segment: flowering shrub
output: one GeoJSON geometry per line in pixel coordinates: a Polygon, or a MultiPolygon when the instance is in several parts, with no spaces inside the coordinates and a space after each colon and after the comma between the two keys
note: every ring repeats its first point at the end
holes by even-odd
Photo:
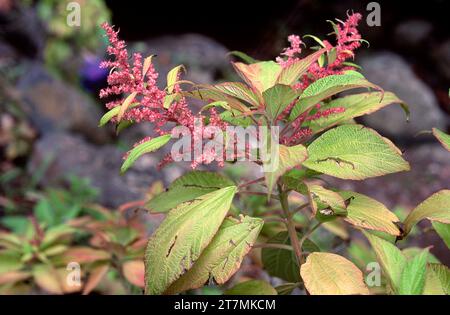
{"type": "Polygon", "coordinates": [[[163,192],[152,198],[146,205],[150,212],[167,214],[166,218],[148,241],[145,257],[145,290],[147,294],[173,294],[200,287],[208,283],[225,284],[239,268],[245,256],[253,249],[260,252],[262,265],[270,275],[284,279],[286,283],[275,289],[261,281],[238,285],[229,291],[236,294],[268,293],[290,293],[295,287],[311,294],[366,294],[379,292],[401,294],[448,293],[448,268],[432,259],[427,249],[402,251],[395,246],[395,241],[406,237],[417,222],[425,218],[433,222],[433,226],[448,244],[448,225],[450,221],[450,189],[437,192],[411,212],[403,222],[381,203],[360,193],[328,187],[321,175],[327,175],[343,179],[358,180],[409,170],[409,165],[395,145],[375,131],[354,122],[354,118],[374,112],[388,105],[399,104],[408,113],[406,105],[395,95],[368,81],[350,61],[363,41],[357,29],[361,14],[348,15],[347,21],[333,22],[335,43],[309,35],[305,36],[316,43],[311,54],[302,56],[303,41],[296,35],[289,36],[290,47],[284,49],[275,61],[257,61],[239,52],[244,61],[231,63],[243,82],[227,82],[209,85],[199,85],[181,79],[184,66],[177,66],[168,73],[166,89],[157,86],[158,74],[153,67],[152,56],[143,59],[140,54],[134,54],[130,65],[125,44],[110,25],[103,25],[110,42],[108,52],[113,58],[101,65],[111,69],[108,79],[109,86],[100,92],[100,97],[116,95],[117,99],[106,104],[109,110],[101,119],[100,126],[113,120],[119,131],[133,123],[147,122],[152,124],[156,137],[142,139],[125,157],[121,172],[126,171],[142,154],[158,150],[180,135],[188,139],[182,153],[175,149],[161,161],[159,168],[182,158],[190,161],[193,168],[216,161],[221,167],[226,162],[248,160],[262,166],[263,177],[250,179],[228,177],[219,173],[194,170],[178,178],[163,192]],[[348,227],[361,231],[373,249],[385,280],[374,286],[363,278],[361,259],[357,262],[357,249],[362,252],[356,239],[348,249],[350,259],[337,254],[329,242],[316,238],[317,230],[326,229],[344,239],[349,239],[348,227]],[[253,140],[269,148],[271,153],[268,159],[262,149],[242,140],[231,127],[239,127],[254,136],[253,140]],[[189,99],[202,100],[205,104],[197,113],[188,104],[189,99]],[[342,92],[362,88],[368,91],[338,96],[342,92]]]}

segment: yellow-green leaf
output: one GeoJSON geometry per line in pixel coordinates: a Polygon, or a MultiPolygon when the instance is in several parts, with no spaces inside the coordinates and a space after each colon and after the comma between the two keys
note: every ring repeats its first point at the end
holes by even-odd
{"type": "Polygon", "coordinates": [[[270,156],[271,160],[266,162],[265,165],[271,164],[272,170],[265,172],[265,178],[269,195],[273,188],[279,177],[283,175],[287,171],[292,168],[299,165],[306,160],[307,156],[307,149],[302,145],[300,144],[295,146],[289,147],[283,145],[279,145],[279,154],[274,156],[270,156]]]}
{"type": "Polygon", "coordinates": [[[304,58],[297,61],[282,69],[277,80],[277,83],[288,85],[291,85],[297,82],[302,75],[305,74],[308,69],[313,63],[317,61],[320,56],[326,51],[326,49],[322,49],[309,55],[304,58]]]}
{"type": "Polygon", "coordinates": [[[255,63],[248,65],[239,62],[233,63],[234,68],[244,81],[260,93],[264,92],[264,91],[273,86],[276,82],[279,75],[281,71],[281,66],[273,61],[265,61],[261,62],[255,63]]]}
{"type": "MultiPolygon", "coordinates": [[[[117,106],[111,109],[101,117],[99,124],[99,127],[103,126],[110,121],[113,117],[117,116],[121,108],[121,106],[117,106]]],[[[128,108],[132,108],[135,107],[139,105],[139,103],[131,103],[128,108]]]]}
{"type": "Polygon", "coordinates": [[[427,267],[426,277],[425,284],[423,291],[424,295],[450,295],[450,270],[447,266],[440,264],[432,264],[428,264],[427,267]]]}
{"type": "Polygon", "coordinates": [[[409,233],[413,226],[423,219],[427,219],[431,221],[436,221],[447,224],[450,224],[450,190],[441,190],[428,198],[416,207],[408,216],[404,221],[404,225],[405,235],[409,233]]]}
{"type": "Polygon", "coordinates": [[[303,163],[306,167],[325,174],[344,179],[349,179],[360,180],[392,173],[409,170],[409,164],[402,158],[400,150],[389,140],[381,136],[375,131],[360,125],[342,125],[327,131],[311,143],[308,147],[308,159],[303,163]]]}
{"type": "Polygon", "coordinates": [[[132,93],[126,97],[126,98],[119,108],[119,111],[117,115],[117,119],[120,121],[127,110],[131,105],[137,94],[137,92],[134,92],[132,93]]]}
{"type": "Polygon", "coordinates": [[[152,152],[160,148],[166,144],[171,139],[171,135],[167,134],[150,140],[140,144],[132,149],[129,153],[126,159],[121,167],[121,173],[125,173],[135,162],[139,157],[146,153],[152,152]]]}
{"type": "Polygon", "coordinates": [[[390,283],[393,290],[397,293],[400,286],[401,277],[403,269],[406,263],[406,258],[403,254],[396,246],[389,242],[379,237],[367,232],[363,232],[369,241],[377,257],[377,259],[381,266],[383,271],[387,277],[390,283]]]}
{"type": "Polygon", "coordinates": [[[268,116],[274,122],[282,112],[295,100],[298,95],[296,91],[288,85],[277,84],[270,88],[269,88],[263,92],[263,96],[265,104],[265,109],[268,116]]]}
{"type": "Polygon", "coordinates": [[[237,189],[234,185],[229,187],[223,188],[201,196],[190,202],[183,203],[169,212],[167,216],[149,240],[146,251],[145,258],[145,265],[146,269],[145,280],[147,294],[161,294],[174,282],[191,268],[211,241],[218,230],[231,205],[232,200],[237,189]]]}
{"type": "Polygon", "coordinates": [[[353,295],[357,294],[368,295],[369,291],[364,282],[363,273],[351,262],[345,258],[335,254],[314,252],[308,256],[306,261],[301,267],[301,276],[304,282],[306,288],[311,295],[353,295]]]}
{"type": "Polygon", "coordinates": [[[294,120],[301,114],[305,112],[318,103],[338,93],[352,89],[359,88],[372,88],[381,91],[382,89],[378,86],[366,80],[360,73],[353,71],[353,72],[344,74],[327,76],[316,81],[306,88],[293,108],[290,115],[290,120],[294,120]]]}
{"type": "Polygon", "coordinates": [[[179,75],[181,71],[185,71],[185,67],[183,65],[179,65],[170,70],[167,75],[167,89],[169,94],[171,94],[173,91],[179,77],[179,75]]]}
{"type": "Polygon", "coordinates": [[[450,151],[450,135],[449,135],[438,129],[437,128],[433,128],[432,130],[433,134],[441,143],[447,151],[450,151]]]}
{"type": "Polygon", "coordinates": [[[428,249],[426,249],[421,251],[418,255],[407,261],[402,271],[402,274],[400,280],[400,285],[398,291],[399,295],[421,295],[423,291],[425,283],[426,275],[426,270],[428,254],[428,249]]]}
{"type": "Polygon", "coordinates": [[[226,218],[223,222],[219,230],[211,242],[203,252],[195,263],[193,267],[172,284],[165,293],[168,294],[173,294],[200,287],[209,281],[213,280],[218,284],[223,284],[238,270],[244,257],[249,251],[256,240],[263,225],[263,220],[246,216],[238,219],[231,218],[226,218]]]}
{"type": "Polygon", "coordinates": [[[347,215],[344,220],[353,225],[358,227],[385,232],[389,234],[398,236],[400,235],[400,231],[396,224],[399,220],[397,216],[386,208],[383,204],[365,195],[349,191],[342,191],[338,193],[345,199],[350,201],[347,207],[347,215]]]}

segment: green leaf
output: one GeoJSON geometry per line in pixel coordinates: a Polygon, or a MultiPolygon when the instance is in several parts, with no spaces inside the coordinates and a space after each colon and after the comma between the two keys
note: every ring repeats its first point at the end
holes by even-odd
{"type": "MultiPolygon", "coordinates": [[[[271,276],[280,278],[290,282],[300,282],[300,269],[295,254],[292,250],[277,248],[262,248],[261,253],[261,258],[265,269],[271,276]]],[[[289,232],[283,231],[270,238],[267,242],[269,244],[274,244],[291,245],[288,233],[289,232]]],[[[316,244],[307,238],[301,248],[306,252],[316,252],[320,251],[316,244]]],[[[303,234],[297,233],[299,240],[303,234]]]]}
{"type": "Polygon", "coordinates": [[[21,262],[20,255],[19,255],[14,251],[4,250],[0,250],[0,274],[4,273],[21,269],[23,267],[23,263],[21,262]]]}
{"type": "Polygon", "coordinates": [[[294,289],[298,287],[298,284],[296,283],[286,283],[275,287],[275,291],[276,290],[278,295],[290,295],[294,289]]]}
{"type": "Polygon", "coordinates": [[[334,114],[317,119],[305,122],[304,126],[312,129],[313,133],[317,133],[325,129],[345,122],[356,117],[372,113],[389,105],[397,103],[401,104],[405,106],[403,101],[398,98],[394,93],[386,92],[384,95],[380,92],[369,92],[367,93],[362,93],[338,98],[329,102],[321,107],[320,110],[323,111],[335,108],[345,108],[344,112],[334,114]]]}
{"type": "Polygon", "coordinates": [[[421,253],[410,260],[407,261],[403,269],[400,280],[400,285],[398,291],[399,295],[421,295],[423,291],[425,283],[426,273],[427,260],[428,256],[428,249],[421,251],[421,253]]]}
{"type": "MultiPolygon", "coordinates": [[[[119,112],[121,107],[120,106],[116,106],[118,107],[115,107],[110,110],[102,116],[99,123],[99,127],[103,126],[110,121],[113,117],[117,116],[119,112]]],[[[137,103],[134,103],[129,106],[129,108],[132,108],[137,106],[141,104],[137,103]]]]}
{"type": "Polygon", "coordinates": [[[187,92],[182,92],[183,95],[192,98],[204,101],[204,102],[219,101],[223,101],[227,103],[231,108],[239,113],[242,113],[250,111],[248,107],[237,99],[228,95],[213,87],[209,85],[198,85],[197,88],[187,92]]]}
{"type": "Polygon", "coordinates": [[[445,243],[448,248],[450,248],[450,224],[446,224],[438,222],[434,221],[436,222],[432,222],[432,225],[435,230],[445,243]]]}
{"type": "Polygon", "coordinates": [[[345,199],[349,201],[347,208],[347,215],[344,220],[355,226],[367,229],[381,231],[398,236],[400,235],[400,231],[396,224],[399,220],[397,216],[386,208],[383,204],[365,195],[349,191],[340,191],[339,194],[345,199]]]}
{"type": "Polygon", "coordinates": [[[265,61],[261,62],[255,63],[248,65],[238,62],[233,64],[234,68],[242,79],[249,85],[261,93],[273,86],[276,82],[279,75],[281,71],[281,66],[273,61],[265,61]]]}
{"type": "Polygon", "coordinates": [[[249,281],[242,282],[236,285],[230,289],[224,292],[224,295],[277,295],[277,291],[268,283],[262,280],[247,280],[249,281]]]}
{"type": "Polygon", "coordinates": [[[346,216],[347,214],[346,207],[344,199],[336,192],[327,189],[319,185],[309,183],[305,182],[308,191],[308,195],[311,205],[313,214],[316,215],[318,211],[324,216],[333,216],[331,215],[346,216]]]}
{"type": "Polygon", "coordinates": [[[178,65],[169,71],[167,75],[167,90],[169,94],[173,93],[174,89],[180,75],[181,71],[186,71],[185,67],[182,65],[178,65]]]}
{"type": "Polygon", "coordinates": [[[243,83],[239,82],[225,82],[211,86],[212,89],[215,89],[230,96],[237,98],[250,104],[254,106],[259,107],[260,105],[260,101],[259,96],[243,83]]]}
{"type": "Polygon", "coordinates": [[[302,145],[300,144],[295,146],[289,147],[282,145],[278,145],[279,154],[270,157],[270,161],[264,163],[265,166],[271,164],[273,170],[265,172],[265,178],[269,196],[270,195],[275,184],[280,176],[281,176],[287,171],[294,167],[299,165],[306,160],[307,156],[307,149],[302,145]]]}
{"type": "Polygon", "coordinates": [[[427,267],[426,277],[425,284],[423,291],[424,295],[450,295],[450,270],[447,266],[440,264],[428,264],[427,267]]]}
{"type": "Polygon", "coordinates": [[[400,150],[389,140],[381,136],[375,131],[360,125],[343,125],[327,131],[311,143],[308,147],[308,159],[302,164],[305,166],[316,171],[339,178],[359,180],[397,172],[409,170],[409,164],[402,158],[400,150]]]}
{"type": "Polygon", "coordinates": [[[436,221],[447,224],[450,224],[450,190],[441,190],[428,198],[416,207],[408,216],[404,221],[404,225],[405,235],[407,235],[411,230],[413,226],[423,219],[427,219],[431,221],[436,221]]]}
{"type": "Polygon", "coordinates": [[[221,119],[233,125],[238,126],[247,127],[253,124],[253,122],[251,118],[247,116],[244,116],[239,112],[235,110],[230,110],[228,111],[224,111],[224,112],[220,114],[221,119]]]}
{"type": "Polygon", "coordinates": [[[309,110],[313,106],[321,101],[341,92],[356,88],[370,88],[382,91],[380,87],[368,81],[361,75],[357,72],[348,73],[339,75],[333,75],[322,78],[313,83],[306,88],[293,108],[290,115],[290,120],[294,120],[301,114],[309,110]]]}
{"type": "Polygon", "coordinates": [[[297,61],[282,69],[277,80],[277,83],[288,85],[291,85],[297,82],[303,74],[305,74],[309,67],[315,62],[317,62],[318,58],[327,50],[322,49],[309,55],[302,59],[297,61]]]}
{"type": "Polygon", "coordinates": [[[213,280],[218,284],[223,284],[238,270],[245,255],[250,251],[258,236],[264,222],[262,219],[245,216],[238,219],[231,218],[226,218],[223,222],[219,230],[211,242],[202,253],[191,269],[183,275],[168,288],[165,294],[173,294],[200,287],[209,281],[213,280]]]}
{"type": "Polygon", "coordinates": [[[232,200],[237,190],[235,186],[225,187],[199,197],[192,201],[181,204],[169,212],[167,216],[149,240],[145,255],[146,274],[145,278],[147,294],[161,294],[174,282],[191,268],[211,241],[217,232],[231,205],[232,200]]]}
{"type": "Polygon", "coordinates": [[[324,48],[326,47],[326,46],[323,41],[319,38],[313,35],[307,34],[308,35],[304,35],[303,38],[312,38],[317,43],[324,48]]]}
{"type": "Polygon", "coordinates": [[[381,266],[383,271],[387,277],[391,285],[392,289],[396,292],[398,292],[398,288],[400,287],[401,277],[403,269],[406,264],[406,258],[402,253],[395,245],[376,236],[367,232],[363,232],[369,241],[377,257],[377,259],[381,266]]]}
{"type": "Polygon", "coordinates": [[[309,255],[306,261],[301,267],[301,276],[304,282],[306,288],[311,295],[350,295],[359,294],[366,295],[370,293],[364,281],[362,272],[351,262],[342,256],[330,253],[320,253],[316,252],[309,255]]]}
{"type": "Polygon", "coordinates": [[[296,91],[288,85],[277,84],[263,92],[263,96],[265,104],[265,109],[268,116],[274,122],[282,112],[295,100],[298,95],[296,91]]]}
{"type": "Polygon", "coordinates": [[[246,54],[242,52],[238,51],[232,51],[228,53],[230,54],[228,55],[232,55],[238,57],[248,64],[256,63],[260,61],[258,60],[257,60],[246,54]]]}
{"type": "Polygon", "coordinates": [[[217,173],[204,171],[191,171],[182,176],[177,179],[170,185],[168,190],[157,195],[150,200],[145,206],[152,212],[166,212],[171,209],[184,202],[192,200],[198,197],[219,189],[222,188],[232,186],[234,185],[233,181],[217,173]]]}
{"type": "Polygon", "coordinates": [[[447,151],[450,151],[450,135],[447,134],[436,128],[433,128],[432,130],[433,134],[441,143],[447,151]]]}
{"type": "Polygon", "coordinates": [[[167,134],[150,140],[140,144],[129,151],[128,155],[121,167],[121,173],[125,173],[135,162],[139,157],[146,153],[152,152],[162,147],[171,139],[171,135],[167,134]]]}
{"type": "Polygon", "coordinates": [[[227,102],[223,101],[216,101],[208,104],[203,107],[202,107],[201,111],[215,107],[221,107],[226,110],[229,111],[232,109],[228,106],[227,102]]]}

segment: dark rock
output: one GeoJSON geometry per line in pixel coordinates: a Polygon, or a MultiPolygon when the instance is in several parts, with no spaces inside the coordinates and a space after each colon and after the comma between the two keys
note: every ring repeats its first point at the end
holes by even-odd
{"type": "Polygon", "coordinates": [[[157,55],[154,61],[157,68],[163,75],[161,75],[161,83],[165,85],[165,74],[172,68],[177,65],[182,64],[186,66],[187,72],[184,79],[191,80],[196,83],[213,83],[229,66],[229,59],[227,56],[228,51],[224,46],[210,38],[197,34],[188,34],[179,36],[165,36],[151,40],[135,45],[134,49],[142,52],[145,56],[152,55],[157,55]]]}
{"type": "Polygon", "coordinates": [[[440,109],[435,96],[430,88],[416,76],[406,61],[400,56],[390,52],[382,52],[366,56],[358,62],[363,68],[363,72],[367,79],[372,82],[379,85],[387,91],[393,92],[408,104],[411,112],[411,118],[409,123],[406,122],[405,115],[399,106],[390,106],[363,118],[368,125],[390,136],[411,138],[418,132],[424,130],[429,130],[433,127],[445,129],[446,121],[444,114],[440,109]]]}
{"type": "Polygon", "coordinates": [[[448,39],[440,45],[438,46],[436,50],[433,54],[434,58],[435,59],[438,66],[437,68],[439,69],[444,76],[448,79],[450,79],[450,39],[448,39]]]}
{"type": "Polygon", "coordinates": [[[48,158],[52,159],[41,184],[45,186],[57,183],[69,174],[90,179],[93,186],[98,188],[100,192],[100,203],[106,206],[115,207],[127,202],[143,198],[150,184],[156,180],[168,179],[169,181],[181,175],[181,171],[174,165],[161,171],[156,171],[156,166],[159,160],[158,154],[149,154],[142,156],[130,170],[121,176],[119,172],[124,152],[112,145],[96,146],[88,143],[80,137],[62,133],[54,133],[43,136],[35,145],[31,160],[27,168],[32,175],[48,158]]]}
{"type": "Polygon", "coordinates": [[[398,45],[406,47],[416,47],[423,43],[429,36],[433,28],[433,26],[429,21],[414,19],[400,23],[396,28],[394,32],[395,41],[398,45]]]}
{"type": "Polygon", "coordinates": [[[26,72],[20,79],[17,85],[18,94],[26,111],[34,126],[43,134],[64,130],[76,132],[95,142],[105,142],[108,138],[108,134],[105,128],[98,128],[98,122],[102,114],[101,107],[95,103],[86,95],[79,90],[53,77],[38,63],[30,63],[26,65],[26,72]]]}

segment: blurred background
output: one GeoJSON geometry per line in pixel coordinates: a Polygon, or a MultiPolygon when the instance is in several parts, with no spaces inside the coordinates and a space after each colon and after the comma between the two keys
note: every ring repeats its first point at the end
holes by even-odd
{"type": "MultiPolygon", "coordinates": [[[[144,56],[156,54],[155,66],[163,74],[176,65],[183,64],[187,67],[187,80],[203,83],[237,79],[232,74],[228,52],[238,50],[260,59],[273,59],[288,45],[286,36],[312,34],[324,39],[331,30],[326,20],[345,19],[347,10],[359,12],[364,16],[359,32],[371,43],[359,49],[355,61],[369,80],[396,94],[410,106],[411,120],[407,123],[400,107],[390,107],[360,120],[396,142],[411,165],[411,171],[358,182],[330,180],[343,189],[351,189],[376,198],[403,218],[417,204],[436,191],[450,187],[450,154],[429,134],[419,132],[436,127],[449,133],[450,121],[450,36],[448,18],[448,0],[429,0],[425,2],[377,1],[381,9],[381,26],[369,26],[366,22],[368,1],[349,0],[333,1],[294,0],[274,1],[160,1],[156,1],[50,0],[0,0],[0,230],[23,232],[30,216],[41,218],[61,216],[59,223],[78,217],[94,204],[114,211],[125,204],[148,197],[157,185],[163,186],[182,174],[189,166],[172,165],[160,171],[155,170],[161,155],[155,154],[144,156],[125,176],[118,175],[123,154],[135,142],[148,134],[148,125],[135,125],[116,137],[113,127],[98,128],[98,121],[105,111],[104,104],[98,99],[98,92],[106,83],[107,72],[97,66],[105,58],[106,40],[99,25],[106,20],[120,29],[120,37],[126,41],[130,50],[142,52],[144,56]],[[81,10],[80,26],[68,26],[67,19],[69,2],[77,2],[81,10]],[[65,212],[69,208],[73,210],[70,215],[65,212]]],[[[433,243],[432,253],[449,266],[450,260],[445,244],[424,223],[422,237],[411,237],[408,245],[424,247],[433,243]]],[[[152,230],[162,218],[158,214],[147,217],[152,230]]],[[[232,171],[246,172],[251,176],[257,169],[245,168],[232,171]]],[[[163,86],[165,75],[160,75],[163,86]]]]}

